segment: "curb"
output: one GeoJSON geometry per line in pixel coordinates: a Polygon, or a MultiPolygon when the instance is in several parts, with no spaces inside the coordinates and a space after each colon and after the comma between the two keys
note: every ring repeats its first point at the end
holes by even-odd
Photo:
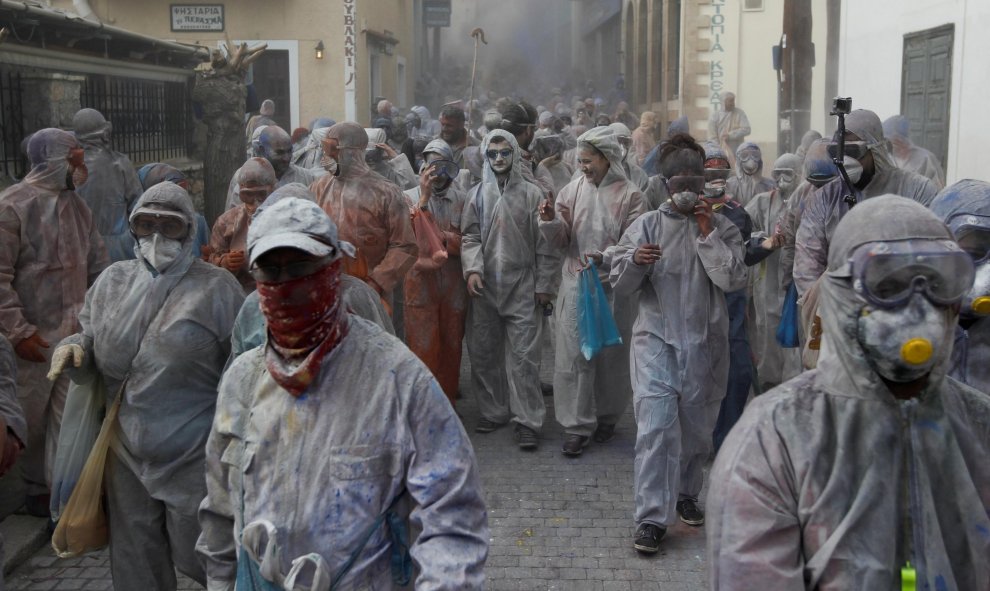
{"type": "Polygon", "coordinates": [[[10,574],[14,569],[28,563],[30,559],[37,551],[50,542],[50,537],[47,530],[48,519],[18,514],[13,514],[6,517],[0,524],[0,535],[3,539],[4,557],[3,569],[5,574],[10,574]]]}

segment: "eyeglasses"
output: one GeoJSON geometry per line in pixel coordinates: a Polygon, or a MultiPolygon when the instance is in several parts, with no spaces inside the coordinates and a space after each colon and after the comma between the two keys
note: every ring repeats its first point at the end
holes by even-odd
{"type": "MultiPolygon", "coordinates": [[[[869,151],[869,147],[865,141],[847,141],[844,145],[844,155],[852,158],[856,160],[860,160],[865,157],[869,151]]],[[[838,143],[831,143],[827,145],[827,152],[832,159],[837,159],[839,156],[838,152],[839,148],[838,143]]]]}
{"type": "Polygon", "coordinates": [[[667,179],[667,185],[668,191],[671,195],[684,192],[691,192],[699,195],[703,194],[705,188],[706,180],[704,176],[675,176],[667,179]]]}
{"type": "Polygon", "coordinates": [[[513,149],[509,148],[505,148],[507,149],[497,150],[491,149],[486,151],[486,155],[489,160],[494,160],[500,156],[501,158],[506,159],[512,157],[513,153],[513,149]]]}
{"type": "Polygon", "coordinates": [[[927,241],[922,245],[903,243],[880,243],[868,244],[857,249],[849,260],[854,290],[870,303],[881,308],[894,308],[905,304],[915,292],[921,292],[934,304],[944,306],[957,304],[971,287],[974,276],[973,260],[952,241],[927,241]]]}
{"type": "Polygon", "coordinates": [[[156,233],[168,239],[177,240],[181,240],[185,239],[189,232],[190,226],[187,222],[174,216],[168,215],[141,214],[135,217],[130,223],[130,231],[138,238],[144,238],[156,233]]]}
{"type": "Polygon", "coordinates": [[[317,272],[335,259],[336,250],[332,254],[316,259],[299,261],[280,266],[274,265],[254,265],[250,267],[249,272],[256,281],[263,283],[275,283],[287,281],[311,275],[317,272]]]}

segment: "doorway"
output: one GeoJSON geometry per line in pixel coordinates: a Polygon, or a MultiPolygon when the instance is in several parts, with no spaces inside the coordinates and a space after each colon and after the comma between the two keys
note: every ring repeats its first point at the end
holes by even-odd
{"type": "Polygon", "coordinates": [[[948,139],[949,131],[952,51],[954,36],[954,24],[939,27],[905,35],[904,40],[901,100],[901,113],[910,121],[910,135],[913,142],[927,149],[938,157],[943,167],[947,166],[948,139]]]}
{"type": "Polygon", "coordinates": [[[252,66],[253,70],[253,85],[259,101],[270,99],[275,102],[275,114],[273,118],[278,125],[288,133],[292,133],[291,120],[289,68],[289,50],[267,49],[252,66]]]}

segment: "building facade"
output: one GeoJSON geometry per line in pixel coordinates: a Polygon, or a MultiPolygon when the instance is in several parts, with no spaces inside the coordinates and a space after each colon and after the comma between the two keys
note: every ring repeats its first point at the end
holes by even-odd
{"type": "Polygon", "coordinates": [[[868,16],[863,14],[865,7],[849,2],[843,4],[840,35],[839,94],[852,97],[854,107],[871,108],[883,119],[901,113],[911,121],[911,139],[943,160],[948,183],[967,178],[984,178],[983,150],[990,132],[990,119],[984,113],[990,88],[984,58],[990,54],[990,36],[981,33],[990,23],[990,4],[985,0],[875,0],[870,3],[868,16]]]}
{"type": "MultiPolygon", "coordinates": [[[[290,2],[272,2],[261,0],[216,1],[184,0],[181,4],[163,0],[88,0],[94,16],[105,23],[157,38],[218,49],[227,39],[252,45],[267,44],[268,50],[254,66],[250,79],[257,102],[271,97],[276,103],[276,121],[288,130],[307,125],[314,118],[321,117],[370,123],[372,98],[383,95],[402,108],[412,107],[418,56],[414,16],[419,0],[294,0],[290,2]]],[[[80,0],[51,0],[54,8],[79,11],[80,0]]]]}

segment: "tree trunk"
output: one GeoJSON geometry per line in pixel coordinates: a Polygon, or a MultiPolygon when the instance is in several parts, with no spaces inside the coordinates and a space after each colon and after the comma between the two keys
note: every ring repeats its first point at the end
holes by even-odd
{"type": "Polygon", "coordinates": [[[235,74],[208,76],[198,75],[193,90],[193,100],[201,104],[207,129],[207,141],[204,159],[204,215],[211,226],[225,210],[230,179],[245,160],[244,113],[247,91],[242,76],[235,74]]]}

